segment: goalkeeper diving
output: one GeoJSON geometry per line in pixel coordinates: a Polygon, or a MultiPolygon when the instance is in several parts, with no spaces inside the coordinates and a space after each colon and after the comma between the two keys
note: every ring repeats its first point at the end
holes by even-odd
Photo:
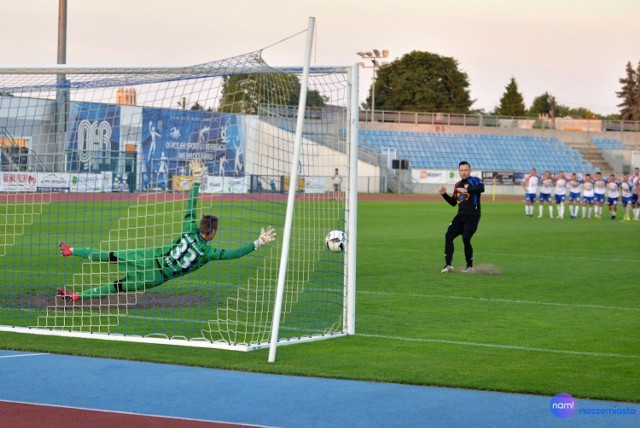
{"type": "Polygon", "coordinates": [[[206,168],[201,160],[192,160],[189,165],[193,176],[193,184],[187,204],[183,225],[183,232],[172,244],[153,249],[141,249],[114,251],[103,251],[91,248],[74,248],[62,241],[58,243],[63,257],[75,256],[98,262],[108,262],[118,265],[118,270],[125,275],[112,283],[85,290],[79,293],[61,288],[57,289],[57,296],[68,301],[75,301],[88,298],[100,298],[113,294],[147,290],[158,286],[168,281],[195,271],[214,260],[228,260],[240,258],[275,240],[277,232],[270,226],[262,229],[260,235],[255,241],[237,249],[229,250],[215,248],[208,245],[217,233],[219,219],[212,215],[203,215],[198,225],[196,221],[196,207],[201,179],[206,173],[206,168]]]}

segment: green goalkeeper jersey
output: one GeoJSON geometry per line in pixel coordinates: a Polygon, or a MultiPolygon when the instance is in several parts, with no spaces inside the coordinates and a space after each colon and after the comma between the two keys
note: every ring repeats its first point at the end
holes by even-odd
{"type": "Polygon", "coordinates": [[[200,184],[195,182],[191,189],[184,218],[182,234],[171,244],[155,250],[155,259],[165,280],[172,279],[197,270],[212,260],[226,260],[239,258],[253,251],[255,247],[253,242],[235,250],[226,250],[214,248],[200,235],[196,218],[196,207],[200,184]]]}

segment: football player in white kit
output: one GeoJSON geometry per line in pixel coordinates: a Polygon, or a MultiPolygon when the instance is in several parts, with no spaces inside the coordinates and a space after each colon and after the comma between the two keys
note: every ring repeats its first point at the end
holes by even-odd
{"type": "Polygon", "coordinates": [[[591,174],[587,173],[585,176],[583,183],[583,198],[582,215],[582,219],[588,218],[590,219],[592,214],[594,201],[594,184],[591,177],[591,174]]]}
{"type": "Polygon", "coordinates": [[[554,195],[555,193],[555,201],[557,209],[557,219],[564,219],[564,205],[566,196],[567,180],[563,171],[559,171],[557,176],[554,178],[555,184],[554,195]]]}
{"type": "Polygon", "coordinates": [[[620,189],[622,204],[624,212],[623,221],[630,221],[630,210],[633,205],[633,190],[634,186],[629,177],[629,173],[625,173],[619,187],[620,189]]]}
{"type": "Polygon", "coordinates": [[[640,211],[640,204],[638,196],[638,192],[640,191],[640,168],[636,167],[634,170],[634,175],[630,177],[630,179],[633,185],[633,196],[632,194],[633,202],[633,221],[639,221],[640,211]]]}
{"type": "Polygon", "coordinates": [[[553,208],[551,200],[551,194],[554,187],[554,181],[550,171],[545,171],[540,183],[541,184],[539,198],[539,213],[538,218],[543,218],[543,206],[546,201],[547,204],[550,218],[553,218],[553,208]]]}
{"type": "Polygon", "coordinates": [[[570,219],[576,219],[579,212],[580,204],[580,198],[582,187],[582,181],[578,179],[577,174],[573,173],[568,181],[567,185],[569,189],[569,197],[570,219]]]}
{"type": "Polygon", "coordinates": [[[607,182],[607,186],[608,198],[607,200],[609,212],[612,220],[616,220],[617,209],[617,205],[619,200],[620,194],[619,188],[620,184],[619,180],[616,179],[615,174],[611,174],[607,182]]]}
{"type": "Polygon", "coordinates": [[[539,179],[536,173],[536,169],[532,168],[529,175],[525,176],[521,183],[523,188],[525,191],[525,213],[526,217],[533,217],[534,208],[534,204],[536,200],[536,196],[539,179]]]}
{"type": "Polygon", "coordinates": [[[606,181],[602,177],[602,173],[600,171],[596,172],[593,182],[594,184],[594,192],[595,214],[595,219],[602,219],[602,211],[605,201],[606,185],[606,181]]]}

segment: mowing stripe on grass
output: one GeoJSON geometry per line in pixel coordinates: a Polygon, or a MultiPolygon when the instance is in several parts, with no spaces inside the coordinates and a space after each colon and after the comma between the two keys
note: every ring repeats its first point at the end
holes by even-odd
{"type": "Polygon", "coordinates": [[[358,291],[358,294],[386,295],[391,296],[404,296],[413,298],[417,297],[426,298],[442,299],[475,301],[495,303],[508,303],[552,306],[565,307],[570,307],[594,309],[633,311],[640,312],[640,308],[613,306],[582,304],[578,304],[551,302],[531,301],[526,300],[510,299],[483,298],[439,295],[418,294],[412,293],[407,294],[401,293],[380,292],[372,291],[358,291]]]}
{"type": "Polygon", "coordinates": [[[604,357],[613,358],[640,359],[640,355],[632,355],[608,353],[581,351],[559,350],[555,349],[510,345],[505,345],[485,343],[446,340],[442,339],[414,338],[362,333],[356,333],[356,336],[373,338],[386,339],[409,342],[433,343],[437,343],[453,345],[503,349],[533,352],[551,353],[584,356],[604,357]]]}

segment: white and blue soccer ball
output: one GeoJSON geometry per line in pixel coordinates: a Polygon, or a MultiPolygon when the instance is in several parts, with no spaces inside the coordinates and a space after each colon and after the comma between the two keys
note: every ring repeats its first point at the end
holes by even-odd
{"type": "Polygon", "coordinates": [[[340,253],[345,251],[346,245],[346,235],[343,231],[339,230],[334,230],[329,232],[325,239],[325,244],[327,249],[332,252],[336,253],[340,253]]]}

